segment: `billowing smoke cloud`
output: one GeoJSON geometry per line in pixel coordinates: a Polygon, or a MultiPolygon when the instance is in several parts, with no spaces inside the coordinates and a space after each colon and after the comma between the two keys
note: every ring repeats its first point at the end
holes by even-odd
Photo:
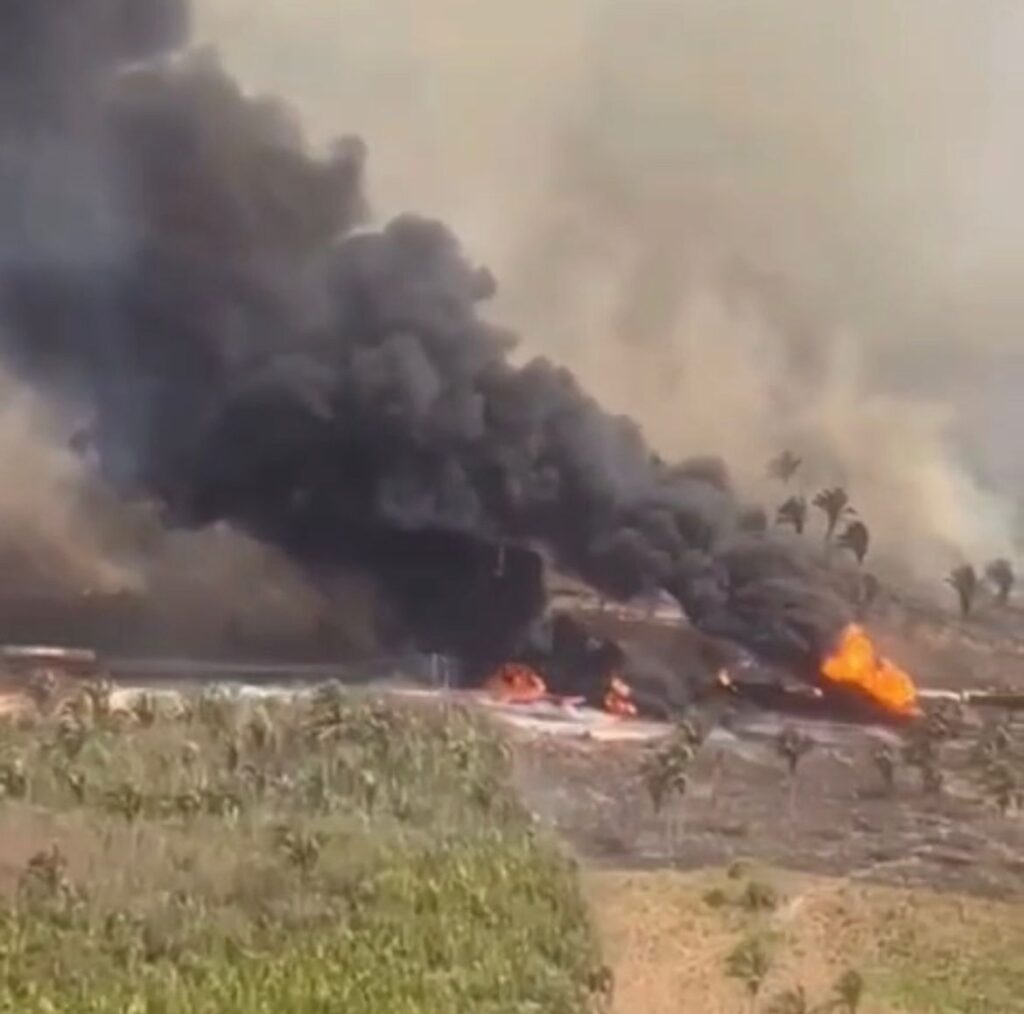
{"type": "Polygon", "coordinates": [[[666,456],[719,451],[745,483],[761,479],[765,460],[787,444],[807,458],[809,484],[844,482],[873,528],[877,550],[934,581],[962,553],[974,559],[1010,550],[1012,519],[1008,501],[1024,481],[1010,437],[1019,427],[1019,236],[1023,227],[1017,191],[1024,162],[1024,137],[1017,109],[1024,21],[1017,6],[996,0],[968,4],[935,0],[834,5],[804,0],[760,4],[714,0],[566,0],[562,3],[440,0],[428,6],[393,0],[340,7],[329,0],[309,0],[257,13],[239,0],[200,0],[197,27],[220,42],[248,80],[282,89],[301,102],[320,133],[342,122],[362,132],[374,153],[373,193],[383,208],[435,208],[485,256],[503,282],[498,309],[538,348],[571,365],[603,401],[638,418],[666,456]]]}
{"type": "MultiPolygon", "coordinates": [[[[8,358],[22,375],[90,411],[93,421],[84,441],[116,487],[157,500],[171,523],[194,529],[224,521],[286,552],[313,574],[356,567],[374,574],[401,607],[404,624],[421,645],[442,646],[455,618],[465,627],[483,569],[530,568],[520,551],[493,548],[503,543],[543,545],[558,562],[612,595],[626,596],[666,587],[697,623],[794,664],[812,668],[846,616],[841,604],[788,545],[765,538],[745,539],[737,533],[738,504],[723,468],[704,459],[674,467],[652,455],[634,422],[605,412],[568,371],[539,358],[517,366],[508,358],[514,339],[477,312],[495,290],[491,274],[468,263],[452,233],[436,222],[404,215],[379,230],[363,230],[362,143],[346,139],[313,156],[286,107],[246,97],[210,55],[168,56],[181,39],[183,11],[171,0],[132,4],[132,32],[120,32],[126,12],[96,0],[73,9],[44,8],[0,26],[44,57],[9,69],[19,100],[0,123],[7,200],[1,231],[0,300],[8,358]],[[95,256],[81,256],[85,246],[35,242],[26,209],[49,206],[50,191],[76,198],[57,220],[72,238],[92,240],[95,256]],[[86,49],[75,61],[62,59],[67,31],[86,49]],[[81,151],[97,171],[72,172],[81,151]]],[[[537,613],[536,582],[523,581],[523,591],[476,604],[506,639],[537,613]]]]}
{"type": "Polygon", "coordinates": [[[317,591],[302,572],[280,552],[221,522],[201,529],[167,530],[156,504],[121,499],[69,444],[74,422],[52,402],[6,374],[0,372],[0,459],[9,478],[0,489],[0,639],[19,641],[58,638],[125,652],[214,652],[292,654],[304,644],[313,655],[328,651],[369,652],[373,650],[372,587],[355,585],[350,574],[317,591]]]}

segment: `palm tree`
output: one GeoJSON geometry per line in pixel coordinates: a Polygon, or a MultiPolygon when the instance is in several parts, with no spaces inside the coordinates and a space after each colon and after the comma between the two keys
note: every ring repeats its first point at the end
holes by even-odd
{"type": "Polygon", "coordinates": [[[1008,560],[1001,558],[990,562],[985,569],[986,578],[994,586],[996,593],[996,600],[998,604],[1005,605],[1008,601],[1015,582],[1015,575],[1012,565],[1008,560]]]}
{"type": "Polygon", "coordinates": [[[807,500],[802,496],[791,496],[778,508],[776,519],[776,525],[791,525],[797,534],[802,534],[806,525],[808,510],[807,500]]]}
{"type": "Polygon", "coordinates": [[[813,505],[823,512],[826,518],[826,527],[825,541],[828,545],[833,537],[837,526],[844,517],[850,516],[856,513],[849,500],[847,492],[841,487],[835,487],[822,490],[814,498],[813,505]]]}
{"type": "Polygon", "coordinates": [[[767,473],[770,477],[786,484],[794,477],[802,463],[802,459],[788,450],[785,450],[768,463],[767,473]]]}
{"type": "Polygon", "coordinates": [[[792,726],[786,726],[780,732],[776,740],[776,753],[785,760],[789,776],[790,790],[790,805],[791,813],[796,808],[797,774],[799,765],[803,758],[815,748],[815,741],[792,726]]]}
{"type": "Polygon", "coordinates": [[[881,585],[879,579],[873,574],[867,573],[862,576],[860,595],[860,604],[862,612],[866,612],[873,604],[877,598],[881,590],[881,585]]]}
{"type": "Polygon", "coordinates": [[[1010,810],[1019,807],[1024,797],[1024,789],[1021,785],[1020,779],[1012,766],[1004,761],[992,764],[985,776],[985,788],[1002,816],[1006,816],[1010,810]]]}
{"type": "Polygon", "coordinates": [[[870,532],[866,525],[858,519],[849,523],[836,542],[840,548],[849,550],[857,559],[858,565],[862,565],[870,544],[870,532]]]}
{"type": "Polygon", "coordinates": [[[961,614],[965,618],[969,616],[972,610],[978,587],[978,578],[974,567],[968,564],[963,564],[953,569],[946,579],[946,583],[955,590],[958,596],[961,614]]]}
{"type": "Polygon", "coordinates": [[[766,1014],[813,1014],[803,986],[798,986],[778,993],[770,1000],[764,1009],[766,1014]]]}
{"type": "Polygon", "coordinates": [[[833,989],[835,999],[834,1006],[841,1010],[846,1014],[857,1014],[863,1000],[865,984],[862,974],[855,970],[848,970],[837,981],[833,989]]]}
{"type": "Polygon", "coordinates": [[[892,795],[895,788],[897,759],[896,754],[888,744],[881,744],[872,752],[872,762],[882,779],[886,795],[892,795]]]}
{"type": "MultiPolygon", "coordinates": [[[[674,798],[683,799],[688,789],[688,769],[695,756],[696,752],[686,732],[686,727],[682,725],[665,745],[647,758],[641,771],[645,786],[655,813],[661,815],[674,798]]],[[[669,812],[666,830],[667,843],[673,855],[678,851],[680,823],[678,816],[669,812]]]]}
{"type": "Polygon", "coordinates": [[[741,982],[749,996],[751,1013],[756,1010],[757,1000],[766,978],[772,967],[771,955],[760,937],[753,936],[745,939],[726,958],[727,975],[741,982]]]}
{"type": "Polygon", "coordinates": [[[649,757],[643,767],[643,778],[655,812],[660,813],[673,796],[681,797],[685,795],[688,785],[687,771],[694,757],[694,749],[680,737],[673,737],[669,744],[649,757]]]}
{"type": "Polygon", "coordinates": [[[58,691],[58,683],[55,675],[49,668],[33,672],[28,682],[27,689],[28,693],[39,712],[45,713],[50,711],[56,699],[58,691]]]}

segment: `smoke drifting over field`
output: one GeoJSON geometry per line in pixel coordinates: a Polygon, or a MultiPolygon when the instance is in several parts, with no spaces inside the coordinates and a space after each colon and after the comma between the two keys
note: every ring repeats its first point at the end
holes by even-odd
{"type": "Polygon", "coordinates": [[[770,540],[744,539],[735,529],[740,506],[723,468],[704,459],[672,466],[653,456],[633,422],[605,412],[568,372],[542,359],[512,365],[512,337],[480,316],[479,305],[494,293],[494,279],[466,259],[452,233],[436,222],[407,215],[375,231],[358,228],[365,219],[362,143],[343,139],[315,158],[305,150],[299,127],[283,105],[246,97],[210,55],[170,56],[183,39],[186,14],[177,0],[118,3],[97,0],[70,8],[25,4],[6,14],[0,33],[13,54],[34,54],[2,64],[9,103],[0,122],[4,203],[0,220],[0,310],[10,368],[92,420],[76,441],[117,489],[156,501],[171,525],[195,529],[225,521],[284,552],[311,576],[357,569],[377,578],[396,605],[398,629],[425,646],[440,647],[479,610],[494,643],[520,633],[539,605],[529,573],[503,594],[481,595],[486,575],[533,566],[520,554],[493,549],[502,540],[540,544],[566,567],[613,596],[668,588],[698,624],[797,665],[813,666],[846,617],[843,608],[791,549],[770,540]]]}
{"type": "Polygon", "coordinates": [[[218,42],[249,82],[282,90],[302,103],[319,134],[343,124],[364,134],[374,155],[371,187],[377,207],[429,209],[451,222],[502,279],[497,309],[523,332],[527,345],[570,365],[605,403],[635,415],[666,456],[719,452],[743,481],[759,479],[766,458],[788,444],[804,454],[813,470],[809,483],[845,482],[874,530],[876,547],[933,582],[963,553],[974,560],[1010,551],[1010,501],[1024,482],[1010,435],[1019,429],[1020,236],[1024,226],[1018,192],[1024,161],[1024,135],[1018,114],[1024,17],[1015,3],[869,0],[865,3],[565,0],[561,3],[376,0],[371,4],[308,0],[256,14],[240,0],[200,0],[198,31],[218,42]]]}

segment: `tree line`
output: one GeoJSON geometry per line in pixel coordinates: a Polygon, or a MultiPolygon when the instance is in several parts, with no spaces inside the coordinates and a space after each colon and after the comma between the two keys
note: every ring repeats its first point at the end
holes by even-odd
{"type": "MultiPolygon", "coordinates": [[[[871,532],[852,504],[848,493],[842,485],[822,489],[809,500],[803,493],[793,493],[776,509],[775,526],[792,528],[797,535],[805,534],[812,507],[820,512],[824,521],[824,542],[827,553],[834,548],[852,553],[859,566],[863,565],[871,544],[871,532]]],[[[981,589],[988,588],[996,605],[1007,606],[1017,580],[1011,561],[999,557],[987,563],[980,571],[968,562],[952,568],[944,581],[955,592],[961,615],[966,618],[976,609],[981,589]]],[[[785,450],[769,462],[767,470],[769,477],[788,487],[795,478],[804,462],[801,458],[789,450],[785,450]]],[[[767,530],[768,517],[760,508],[748,512],[744,519],[744,528],[749,531],[767,530]]],[[[873,598],[878,590],[877,580],[871,575],[865,575],[865,585],[868,597],[873,598]]]]}

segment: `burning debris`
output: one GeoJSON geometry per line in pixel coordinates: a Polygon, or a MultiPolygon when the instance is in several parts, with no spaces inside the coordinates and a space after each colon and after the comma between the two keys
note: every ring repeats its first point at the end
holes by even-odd
{"type": "Polygon", "coordinates": [[[880,707],[899,715],[911,716],[917,713],[917,690],[910,676],[888,660],[879,656],[867,632],[860,625],[852,624],[843,631],[836,649],[823,663],[821,671],[827,684],[833,684],[861,693],[880,707]]]}
{"type": "Polygon", "coordinates": [[[842,632],[834,651],[823,660],[818,684],[795,683],[783,673],[767,679],[737,678],[725,668],[718,671],[710,687],[705,688],[701,696],[724,695],[772,710],[800,715],[842,718],[859,721],[904,723],[920,717],[919,692],[909,675],[879,654],[866,630],[858,625],[852,624],[842,632]]]}
{"type": "Polygon", "coordinates": [[[603,700],[604,710],[609,714],[623,718],[637,718],[638,710],[633,698],[632,690],[627,682],[619,675],[613,673],[603,700]]]}
{"type": "Polygon", "coordinates": [[[485,684],[485,689],[493,695],[496,700],[509,704],[532,704],[548,698],[548,689],[542,677],[533,669],[522,664],[508,663],[501,666],[485,684]]]}

